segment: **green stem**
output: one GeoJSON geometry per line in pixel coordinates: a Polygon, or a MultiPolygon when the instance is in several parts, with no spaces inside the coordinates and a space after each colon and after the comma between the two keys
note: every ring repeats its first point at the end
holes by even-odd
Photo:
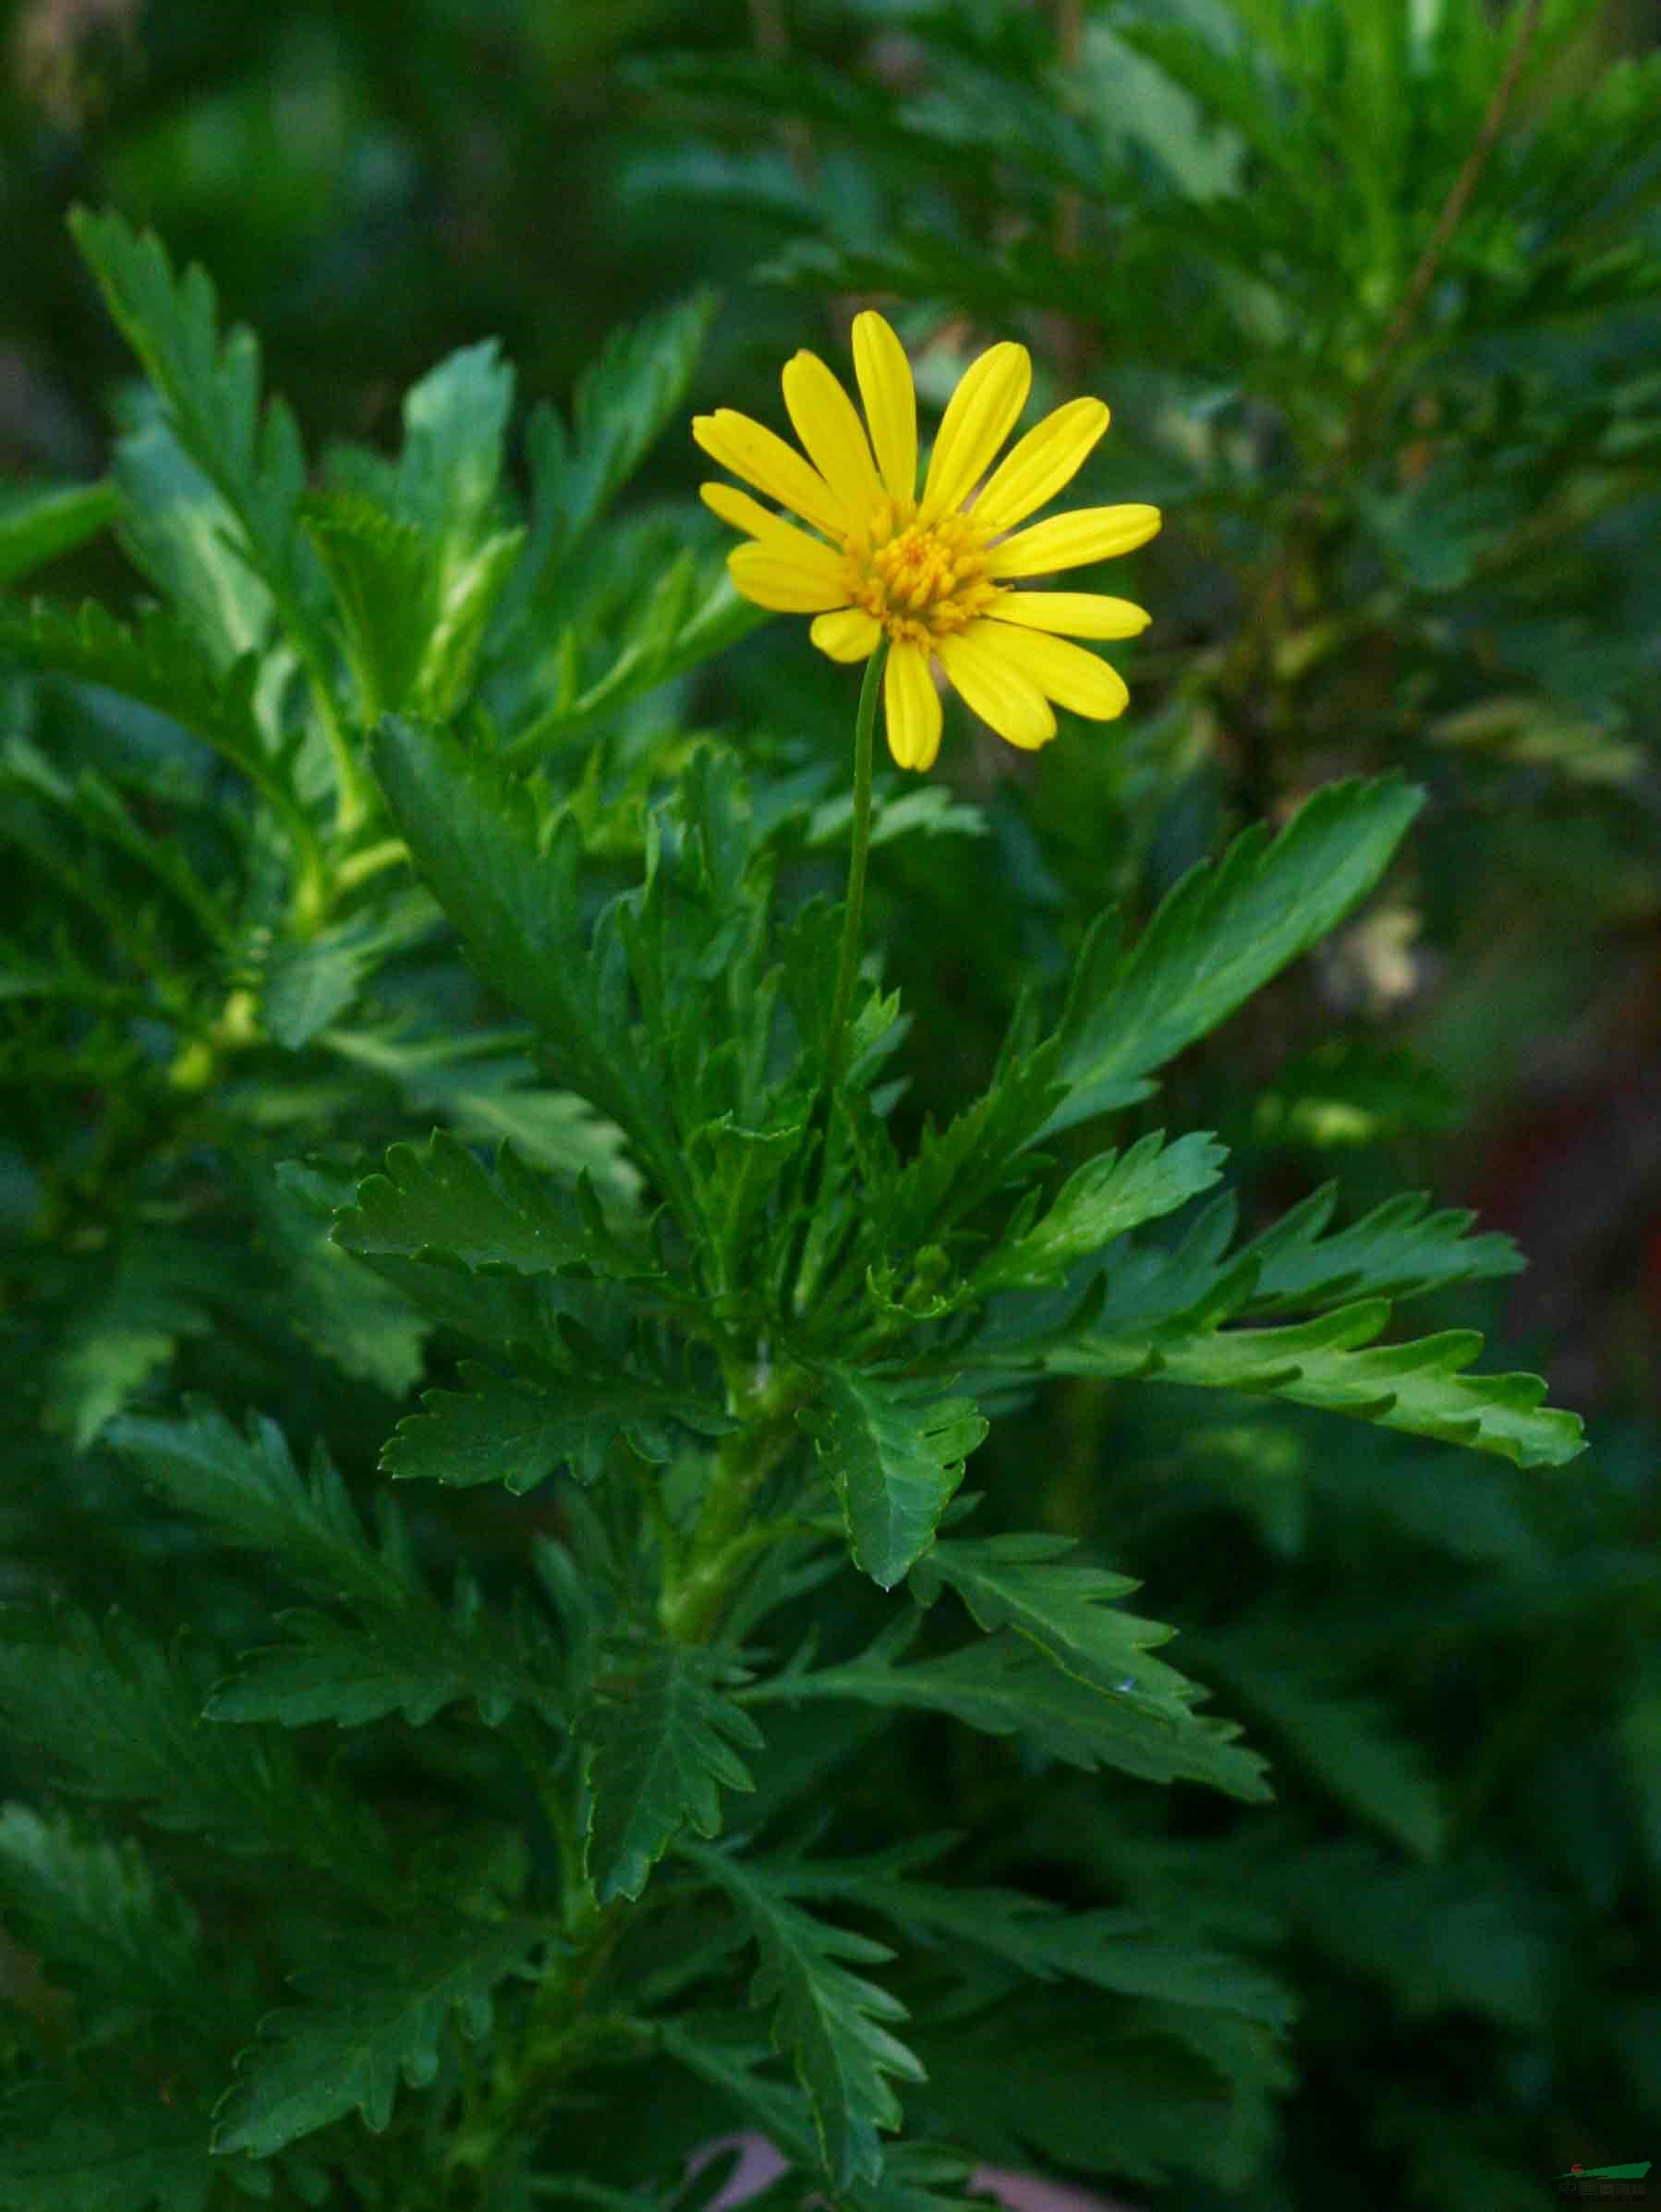
{"type": "Polygon", "coordinates": [[[855,733],[853,831],[843,932],[829,1041],[826,1090],[833,1095],[844,1071],[849,1012],[861,953],[864,896],[870,833],[875,715],[887,648],[880,644],[867,662],[856,715],[855,733]]]}

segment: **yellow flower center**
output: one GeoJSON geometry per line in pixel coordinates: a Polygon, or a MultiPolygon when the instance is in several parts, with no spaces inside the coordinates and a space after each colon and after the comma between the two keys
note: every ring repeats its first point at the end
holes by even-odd
{"type": "Polygon", "coordinates": [[[927,527],[914,521],[912,502],[900,507],[885,498],[877,508],[867,528],[845,541],[845,572],[850,601],[879,621],[891,641],[927,645],[932,639],[960,630],[997,597],[997,588],[986,576],[987,558],[984,539],[969,516],[953,513],[927,527]]]}

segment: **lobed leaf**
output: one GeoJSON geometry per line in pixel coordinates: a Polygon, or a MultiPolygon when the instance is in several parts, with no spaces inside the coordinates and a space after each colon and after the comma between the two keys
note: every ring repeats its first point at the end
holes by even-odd
{"type": "Polygon", "coordinates": [[[837,1494],[855,1563],[883,1588],[891,1588],[932,1544],[939,1519],[963,1479],[964,1459],[987,1436],[988,1425],[967,1398],[941,1398],[939,1386],[849,1367],[820,1367],[815,1399],[796,1414],[799,1425],[814,1438],[818,1461],[837,1494]]]}
{"type": "Polygon", "coordinates": [[[721,1828],[721,1789],[753,1790],[755,1784],[738,1752],[761,1748],[763,1739],[758,1727],[726,1693],[747,1677],[730,1658],[697,1647],[616,1643],[603,1650],[589,1705],[579,1725],[588,1749],[586,1774],[591,1799],[584,1863],[600,1902],[640,1896],[657,1862],[685,1829],[712,1838],[721,1828]]]}
{"type": "Polygon", "coordinates": [[[891,2081],[923,2079],[923,2070],[911,2051],[890,2033],[888,2024],[906,2018],[905,2007],[850,1966],[880,1963],[893,1955],[886,1946],[816,1919],[791,1900],[791,1868],[705,1847],[682,1845],[683,1854],[727,1893],[752,1927],[763,1961],[751,1990],[755,2003],[774,2005],[772,2031],[776,2047],[789,2054],[810,2102],[826,2168],[839,2187],[879,2180],[883,2157],[879,2132],[898,2130],[903,2120],[891,2081]]]}
{"type": "Polygon", "coordinates": [[[212,2149],[220,2156],[243,2149],[264,2157],[358,2109],[371,2132],[382,2133],[391,2121],[399,2082],[426,2088],[437,2076],[453,2014],[468,2038],[477,2043],[491,2028],[495,1990],[507,1977],[525,1973],[530,1954],[549,1940],[547,1930],[532,1919],[445,1922],[430,1914],[418,1928],[361,1928],[339,1944],[329,1963],[296,1977],[297,1989],[311,2002],[271,2014],[261,2024],[259,2041],[241,2056],[238,2081],[222,2101],[215,2117],[212,2149]]]}
{"type": "Polygon", "coordinates": [[[1070,1088],[1039,1134],[1047,1136],[1147,1095],[1150,1073],[1223,1020],[1281,969],[1325,937],[1377,881],[1422,802],[1421,794],[1395,779],[1330,783],[1309,798],[1274,840],[1261,823],[1243,833],[1217,865],[1200,864],[1170,893],[1134,945],[1125,949],[1118,917],[1110,912],[1093,927],[1078,957],[1060,1028],[1059,1075],[1070,1088]]]}

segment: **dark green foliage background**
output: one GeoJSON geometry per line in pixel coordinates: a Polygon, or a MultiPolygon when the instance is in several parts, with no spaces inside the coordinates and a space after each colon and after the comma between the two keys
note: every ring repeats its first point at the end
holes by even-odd
{"type": "MultiPolygon", "coordinates": [[[[568,401],[610,334],[709,286],[719,306],[684,399],[616,505],[659,570],[719,536],[690,506],[694,407],[737,405],[778,424],[777,366],[799,344],[841,362],[851,307],[879,300],[909,339],[936,407],[989,335],[1031,344],[1045,401],[1101,391],[1115,410],[1089,500],[1154,499],[1167,511],[1123,588],[1155,612],[1124,656],[1133,708],[1017,759],[956,709],[921,829],[894,815],[874,856],[867,930],[912,1024],[888,1071],[909,1079],[890,1134],[949,1119],[992,1075],[1012,1006],[1028,985],[1057,1004],[1094,916],[1114,900],[1142,926],[1178,879],[1342,777],[1404,771],[1426,805],[1360,919],[1123,1097],[1112,1141],[1215,1129],[1230,1149],[1244,1242],[1334,1176],[1352,1223],[1404,1189],[1516,1235],[1529,1272],[1426,1285],[1414,1331],[1481,1329],[1485,1367],[1547,1373],[1594,1448],[1570,1466],[1531,1468],[1257,1397],[1140,1388],[1081,1367],[989,1416],[969,1539],[1041,1529],[1088,1547],[1270,1764],[1273,1805],[1166,1788],[866,1704],[762,1705],[764,1759],[739,1732],[717,1676],[653,1681],[715,1732],[704,1765],[750,1768],[726,1816],[778,1846],[738,1900],[766,1960],[833,1897],[822,1863],[956,1831],[952,1879],[1134,1917],[1223,1983],[1209,2048],[1156,1968],[1015,1989],[1053,1966],[1033,1937],[989,1960],[947,1926],[890,1974],[951,2135],[962,2110],[1001,2162],[1116,2192],[1130,2205],[1309,2212],[1405,2206],[1514,2212],[1575,2160],[1661,2157],[1661,70],[1643,10],[1550,0],[1461,217],[1416,286],[1527,9],[1378,0],[270,0],[259,8],[0,6],[0,472],[19,483],[96,479],[141,419],[131,357],[64,227],[76,202],[153,226],[211,273],[316,457],[339,440],[394,451],[404,391],[454,349],[497,336],[519,377],[506,479],[516,499],[537,465],[525,407],[568,401]]],[[[345,1598],[409,1695],[293,1740],[294,1774],[247,1773],[204,1823],[216,1836],[280,1805],[300,1873],[292,1916],[272,1932],[269,1862],[172,1838],[159,1904],[125,1842],[88,1847],[88,1926],[138,1926],[128,2004],[162,2016],[170,1953],[203,1912],[223,1951],[249,1938],[246,1983],[197,2028],[204,2051],[280,2000],[390,1853],[421,1910],[515,1895],[507,1829],[536,1828],[518,1782],[420,1700],[421,1661],[442,1647],[482,1711],[538,1713],[539,1617],[482,1647],[469,1610],[515,1583],[528,1532],[564,1534],[550,1490],[411,1487],[404,1523],[380,1523],[376,1458],[423,1374],[394,1256],[380,1304],[331,1276],[318,1243],[388,1145],[507,1135],[540,1166],[628,1170],[582,1117],[565,1117],[428,909],[378,905],[321,963],[241,948],[297,1056],[336,1019],[396,1036],[396,1016],[442,1023],[484,1056],[392,1063],[300,1056],[161,1128],[174,1039],[98,995],[142,940],[136,867],[80,903],[64,808],[8,771],[0,930],[24,954],[64,962],[85,987],[63,1019],[12,1006],[0,1057],[10,1423],[0,1596],[120,1601],[200,1702],[282,1713],[281,1648],[219,1683],[204,1654],[272,1643],[273,1609],[345,1598]],[[273,1581],[177,1486],[139,1484],[148,1420],[176,1417],[182,1392],[276,1417],[297,1459],[326,1442],[315,1503],[268,1531],[294,1565],[308,1512],[361,1557],[344,1593],[335,1568],[273,1581]]],[[[838,820],[855,688],[789,618],[740,637],[663,687],[567,714],[549,786],[582,798],[585,898],[638,880],[648,802],[719,732],[780,824],[786,881],[839,896],[846,818],[838,820]]],[[[0,2153],[0,2207],[473,2201],[394,2193],[376,2145],[434,2171],[467,2045],[442,2046],[439,2097],[403,2090],[199,2200],[189,2127],[115,2195],[50,2164],[57,2114],[27,2104],[35,2038],[63,2002],[23,1936],[0,1954],[37,2173],[0,2153]]],[[[183,805],[181,756],[158,716],[27,670],[0,633],[0,734],[69,773],[143,760],[150,826],[283,933],[272,857],[183,805]]],[[[735,2121],[709,2087],[755,2069],[771,2000],[685,2029],[658,2104],[667,2160],[735,2121]]],[[[558,2171],[619,2194],[500,2199],[657,2206],[622,2141],[639,2124],[634,2076],[599,2068],[561,2125],[558,2171]]],[[[107,1796],[163,1799],[193,1775],[190,1744],[84,1718],[107,1796]]],[[[570,1453],[597,1469],[608,1448],[673,1459],[685,1379],[632,1369],[637,1400],[570,1453]]],[[[0,1749],[0,1860],[49,1856],[41,1766],[24,1740],[0,1749]]],[[[107,535],[28,581],[68,602],[85,592],[129,614],[144,596],[107,535]]],[[[811,1601],[839,1660],[892,1617],[848,1576],[811,1601]]],[[[49,1705],[56,1679],[31,1646],[0,1649],[0,1676],[49,1705]]],[[[635,1350],[582,1335],[591,1305],[573,1291],[562,1316],[586,1374],[635,1350]]],[[[452,1999],[476,2026],[493,1986],[460,1941],[452,1999]]],[[[430,1346],[425,1383],[454,1391],[465,1340],[445,1322],[430,1346]]],[[[535,1939],[501,1920],[495,2004],[535,1939]]],[[[881,1906],[830,1931],[850,1980],[881,1906]]],[[[626,1820],[603,1840],[612,1871],[649,1865],[626,1820]]],[[[849,1999],[879,2109],[881,2031],[849,1999]]],[[[586,607],[597,632],[628,618],[600,575],[586,607]]],[[[419,1418],[399,1431],[400,1474],[425,1472],[419,1418]]],[[[879,2201],[947,2201],[923,2169],[879,2201]]],[[[1070,1171],[1090,1155],[1063,1129],[1050,1149],[1070,1171]]]]}

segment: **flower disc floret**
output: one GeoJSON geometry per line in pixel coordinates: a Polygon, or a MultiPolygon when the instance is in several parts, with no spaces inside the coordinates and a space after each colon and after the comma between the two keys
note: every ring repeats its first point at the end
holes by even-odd
{"type": "Polygon", "coordinates": [[[1128,553],[1158,530],[1158,510],[1140,504],[1079,510],[1024,528],[1027,518],[1072,480],[1109,425],[1107,406],[1092,397],[1071,401],[1044,419],[993,467],[1028,397],[1032,365],[1024,346],[996,344],[969,367],[950,400],[919,492],[915,386],[903,347],[879,314],[856,316],[852,339],[865,419],[831,371],[810,353],[798,353],[783,371],[783,400],[803,451],[732,409],[694,419],[694,438],[715,461],[799,518],[805,529],[729,483],[704,484],[705,503],[749,540],[728,556],[736,589],[764,608],[813,614],[812,642],[837,661],[862,661],[888,642],[883,697],[890,749],[900,765],[925,770],[937,757],[942,719],[936,671],[1008,742],[1031,749],[1056,734],[1055,706],[1101,721],[1122,713],[1129,694],[1113,668],[1070,639],[1128,638],[1145,627],[1149,617],[1131,602],[1093,593],[1013,590],[1012,582],[1128,553]]]}
{"type": "Polygon", "coordinates": [[[847,540],[845,573],[849,602],[872,617],[893,643],[927,648],[935,639],[959,630],[987,609],[1000,594],[988,577],[984,538],[966,516],[950,515],[933,526],[901,521],[891,502],[882,502],[867,530],[847,540]]]}

